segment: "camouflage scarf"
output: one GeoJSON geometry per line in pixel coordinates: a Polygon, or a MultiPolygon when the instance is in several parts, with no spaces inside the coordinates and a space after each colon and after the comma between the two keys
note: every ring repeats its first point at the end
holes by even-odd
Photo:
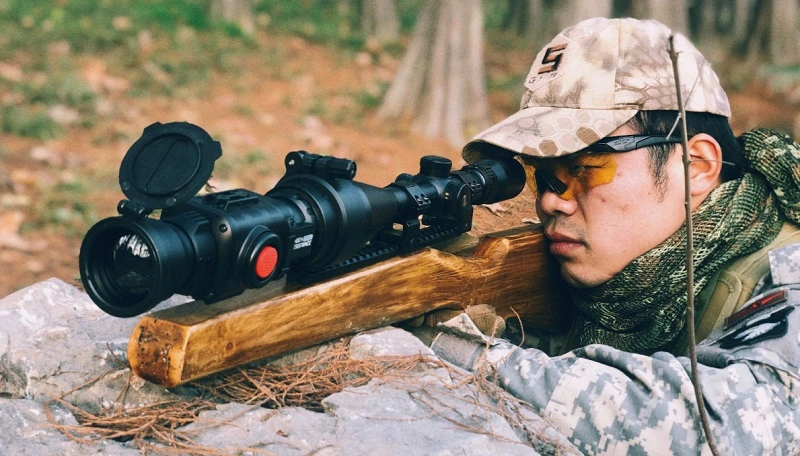
{"type": "MultiPolygon", "coordinates": [[[[768,130],[756,130],[742,135],[746,163],[743,177],[725,183],[716,188],[693,213],[695,255],[694,260],[695,275],[694,290],[696,296],[714,275],[728,262],[764,247],[777,236],[785,219],[800,223],[800,146],[787,137],[768,130]]],[[[660,245],[634,260],[609,281],[595,288],[573,290],[572,295],[578,311],[575,329],[578,343],[582,346],[593,343],[601,343],[628,351],[647,354],[662,350],[670,351],[686,330],[686,278],[685,255],[686,237],[685,225],[660,245]]]]}

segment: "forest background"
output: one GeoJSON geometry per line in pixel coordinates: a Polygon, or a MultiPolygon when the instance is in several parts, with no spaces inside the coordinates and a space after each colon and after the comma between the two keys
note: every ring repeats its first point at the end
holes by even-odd
{"type": "MultiPolygon", "coordinates": [[[[212,182],[217,190],[241,187],[264,193],[284,174],[283,158],[287,152],[300,149],[357,160],[357,180],[384,187],[400,173],[416,173],[421,155],[443,155],[461,167],[460,147],[472,134],[518,110],[523,80],[539,48],[564,27],[591,16],[655,18],[688,35],[709,58],[732,99],[732,124],[737,134],[760,125],[800,137],[800,0],[562,0],[335,0],[0,0],[0,266],[0,297],[51,276],[79,285],[77,262],[80,241],[88,228],[102,218],[115,215],[117,202],[123,198],[117,179],[121,159],[146,126],[154,122],[189,121],[201,126],[223,145],[223,157],[217,161],[212,182]]],[[[492,210],[511,224],[524,223],[531,209],[513,203],[492,210]]]]}

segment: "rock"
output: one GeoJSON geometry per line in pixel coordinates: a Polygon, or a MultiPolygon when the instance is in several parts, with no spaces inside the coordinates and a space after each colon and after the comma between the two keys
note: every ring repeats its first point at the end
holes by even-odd
{"type": "Polygon", "coordinates": [[[189,433],[200,433],[194,438],[197,443],[205,446],[224,449],[233,454],[244,449],[254,449],[265,450],[281,455],[330,454],[325,452],[336,443],[335,436],[331,431],[336,425],[336,418],[328,414],[312,412],[302,408],[291,407],[278,410],[271,410],[251,405],[237,404],[220,405],[216,410],[201,413],[199,421],[186,426],[183,430],[189,433]]]}
{"type": "MultiPolygon", "coordinates": [[[[107,455],[135,456],[141,454],[138,449],[125,447],[122,443],[109,441],[91,445],[82,444],[72,440],[56,429],[48,422],[41,404],[28,400],[16,400],[0,399],[0,447],[5,455],[28,455],[32,456],[49,455],[84,455],[92,453],[107,455]]],[[[62,424],[76,424],[75,420],[66,412],[55,413],[62,424]]]]}
{"type": "MultiPolygon", "coordinates": [[[[490,394],[467,380],[469,374],[441,362],[416,337],[401,329],[389,327],[354,335],[349,344],[352,358],[419,356],[423,362],[409,372],[377,378],[359,386],[347,388],[322,400],[322,413],[292,406],[276,410],[231,402],[201,413],[196,421],[176,430],[200,447],[227,454],[259,454],[266,451],[279,455],[399,454],[466,455],[500,454],[527,455],[565,453],[557,434],[531,411],[523,427],[500,412],[490,394]],[[530,428],[558,444],[530,445],[530,428]]],[[[55,423],[47,418],[45,406],[55,397],[91,413],[121,407],[130,408],[170,400],[191,400],[200,391],[190,386],[168,390],[133,376],[127,367],[125,351],[128,338],[138,319],[120,319],[107,315],[94,305],[86,294],[57,279],[50,279],[0,299],[0,446],[4,454],[39,455],[79,455],[92,453],[118,455],[142,454],[132,441],[95,440],[84,444],[63,434],[55,425],[78,425],[76,418],[63,405],[52,406],[55,423]]],[[[335,346],[341,346],[340,342],[298,351],[273,362],[278,366],[304,359],[335,346]]],[[[178,303],[180,298],[161,306],[178,303]]]]}
{"type": "Polygon", "coordinates": [[[30,157],[35,161],[55,167],[61,167],[63,164],[63,158],[58,151],[46,146],[38,145],[32,148],[30,152],[30,157]]]}
{"type": "Polygon", "coordinates": [[[72,125],[78,122],[81,118],[80,112],[76,109],[60,104],[48,108],[47,113],[51,120],[61,125],[72,125]]]}
{"type": "MultiPolygon", "coordinates": [[[[455,454],[472,455],[499,454],[510,455],[536,455],[535,451],[521,440],[507,422],[490,408],[481,409],[472,402],[477,392],[463,386],[456,389],[440,383],[404,382],[396,385],[373,379],[367,386],[347,390],[333,395],[323,401],[326,411],[337,418],[336,446],[340,449],[329,454],[359,454],[384,455],[407,454],[445,455],[455,454]],[[371,398],[381,398],[377,402],[371,398]]],[[[425,377],[433,381],[434,377],[425,377]]]]}
{"type": "MultiPolygon", "coordinates": [[[[104,404],[113,403],[127,382],[131,372],[126,366],[126,354],[127,338],[138,320],[117,318],[106,314],[93,304],[86,294],[57,279],[50,279],[19,291],[0,300],[0,379],[0,397],[21,398],[30,399],[40,403],[70,393],[67,398],[71,403],[95,411],[104,404]],[[75,389],[95,379],[99,379],[84,388],[75,389]]],[[[131,388],[126,399],[134,403],[146,403],[176,397],[164,389],[145,382],[138,388],[131,388]]]]}
{"type": "Polygon", "coordinates": [[[417,375],[396,383],[373,380],[365,386],[350,388],[330,396],[322,402],[326,413],[315,413],[301,408],[289,407],[275,411],[239,404],[222,405],[215,410],[201,413],[199,421],[185,427],[183,431],[192,434],[196,431],[200,434],[193,439],[197,444],[241,453],[245,448],[265,450],[278,455],[299,455],[310,454],[329,455],[352,454],[386,455],[407,454],[446,455],[454,454],[469,455],[501,454],[514,455],[534,455],[538,454],[520,438],[503,418],[489,409],[476,409],[473,401],[475,392],[462,387],[454,390],[436,381],[435,377],[424,377],[435,383],[427,383],[417,375]]]}
{"type": "Polygon", "coordinates": [[[25,74],[20,66],[7,63],[3,62],[0,62],[0,78],[6,79],[10,82],[15,83],[19,83],[23,81],[25,77],[25,74]]]}
{"type": "Polygon", "coordinates": [[[378,356],[404,356],[423,355],[434,356],[433,351],[422,343],[419,339],[407,331],[393,327],[387,327],[369,331],[365,331],[353,337],[350,343],[351,356],[357,359],[365,357],[378,356]]]}

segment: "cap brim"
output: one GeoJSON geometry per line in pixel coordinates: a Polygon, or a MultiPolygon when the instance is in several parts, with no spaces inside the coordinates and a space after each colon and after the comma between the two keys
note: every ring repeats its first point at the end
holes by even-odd
{"type": "Polygon", "coordinates": [[[632,118],[639,111],[635,109],[593,110],[586,109],[542,107],[537,106],[523,109],[477,135],[462,149],[462,156],[470,164],[484,158],[489,158],[502,152],[497,150],[498,147],[512,153],[548,158],[558,157],[579,151],[605,137],[632,118]]]}

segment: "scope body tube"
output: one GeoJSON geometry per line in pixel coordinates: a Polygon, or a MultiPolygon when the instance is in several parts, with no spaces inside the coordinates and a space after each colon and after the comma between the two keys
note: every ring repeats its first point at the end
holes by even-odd
{"type": "Polygon", "coordinates": [[[525,172],[519,162],[509,157],[504,159],[482,160],[454,172],[451,174],[469,186],[472,192],[472,204],[490,204],[514,198],[521,192],[525,185],[526,177],[525,172]]]}
{"type": "MultiPolygon", "coordinates": [[[[419,218],[424,224],[445,227],[450,236],[471,230],[472,205],[496,202],[516,196],[525,185],[524,169],[514,161],[486,160],[454,172],[450,170],[450,161],[440,157],[424,157],[418,175],[402,174],[384,189],[353,181],[354,170],[332,161],[323,174],[296,171],[299,163],[308,168],[308,156],[294,152],[287,159],[287,174],[265,196],[242,188],[195,197],[181,204],[163,209],[160,219],[148,218],[146,212],[131,210],[120,204],[120,216],[102,220],[89,230],[80,249],[80,270],[85,289],[96,304],[107,313],[121,317],[131,317],[145,312],[174,294],[182,294],[210,303],[242,293],[246,288],[259,288],[291,271],[310,272],[321,271],[349,259],[379,234],[393,231],[393,224],[419,229],[419,218]]],[[[412,249],[431,244],[412,239],[407,245],[412,249]]]]}
{"type": "Polygon", "coordinates": [[[186,203],[163,211],[160,220],[122,216],[105,219],[94,226],[85,236],[80,255],[81,276],[88,293],[103,310],[115,316],[128,317],[143,313],[174,294],[187,295],[210,303],[239,294],[248,288],[258,288],[281,276],[291,267],[310,270],[323,267],[350,257],[396,215],[399,202],[395,193],[344,179],[333,179],[332,183],[312,175],[279,183],[267,196],[240,189],[193,198],[186,203]],[[276,249],[277,261],[271,274],[259,278],[254,264],[263,248],[276,249]],[[137,275],[137,280],[125,279],[137,275]]]}
{"type": "Polygon", "coordinates": [[[397,213],[400,202],[396,197],[379,188],[347,179],[335,178],[326,180],[312,175],[295,174],[284,178],[265,197],[296,207],[302,215],[304,220],[314,226],[311,241],[293,247],[294,250],[303,250],[301,255],[292,254],[292,259],[298,256],[303,258],[302,264],[295,264],[297,268],[311,270],[318,269],[344,260],[351,256],[380,230],[392,222],[397,213]]]}

